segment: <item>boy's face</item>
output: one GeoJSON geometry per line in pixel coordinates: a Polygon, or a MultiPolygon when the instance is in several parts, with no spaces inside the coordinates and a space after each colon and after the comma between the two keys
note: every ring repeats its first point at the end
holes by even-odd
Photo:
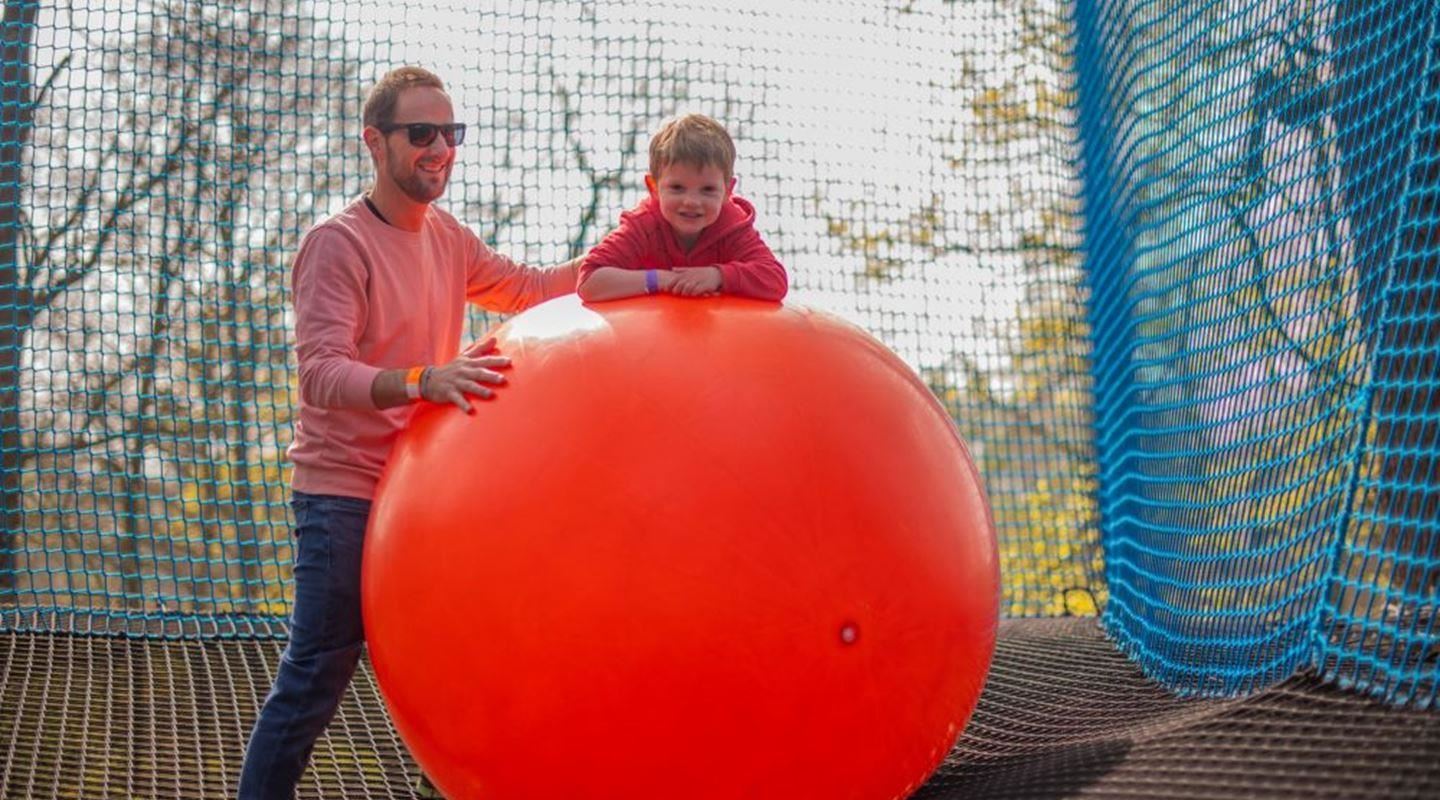
{"type": "Polygon", "coordinates": [[[672,163],[663,168],[658,176],[646,176],[647,187],[657,199],[662,217],[669,223],[683,244],[693,244],[703,230],[717,220],[724,203],[729,199],[734,180],[728,180],[720,167],[711,165],[703,166],[686,163],[672,163]]]}

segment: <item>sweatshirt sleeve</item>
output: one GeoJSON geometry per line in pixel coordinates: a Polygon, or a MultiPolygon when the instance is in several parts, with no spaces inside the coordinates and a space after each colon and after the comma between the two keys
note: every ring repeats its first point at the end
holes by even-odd
{"type": "Polygon", "coordinates": [[[727,258],[718,265],[723,275],[723,290],[725,294],[764,300],[779,301],[788,293],[788,277],[785,269],[753,227],[747,226],[733,233],[726,249],[727,258]]]}
{"type": "Polygon", "coordinates": [[[490,310],[505,313],[518,312],[549,299],[574,292],[577,285],[576,265],[572,263],[550,268],[539,268],[524,265],[496,252],[475,235],[471,247],[471,256],[467,270],[467,300],[490,310]]]}
{"type": "Polygon", "coordinates": [[[322,227],[310,232],[301,244],[292,266],[292,288],[300,392],[305,403],[322,408],[374,409],[371,386],[380,369],[358,361],[358,345],[368,317],[367,272],[362,256],[351,242],[340,233],[322,227]]]}
{"type": "Polygon", "coordinates": [[[622,216],[621,224],[592,249],[584,259],[579,271],[579,281],[583,282],[594,272],[601,267],[610,267],[634,269],[639,267],[643,245],[643,232],[627,216],[622,216]]]}

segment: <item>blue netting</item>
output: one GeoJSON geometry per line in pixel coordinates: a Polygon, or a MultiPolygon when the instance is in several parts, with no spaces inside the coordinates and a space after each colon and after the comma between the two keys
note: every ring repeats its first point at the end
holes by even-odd
{"type": "Polygon", "coordinates": [[[1077,32],[1098,443],[1110,629],[1153,675],[1183,690],[1225,694],[1268,684],[1312,662],[1379,691],[1428,703],[1436,691],[1434,608],[1440,553],[1436,549],[1436,332],[1435,5],[1427,2],[1298,4],[1277,2],[1178,4],[1082,2],[1077,7],[1077,32]]]}

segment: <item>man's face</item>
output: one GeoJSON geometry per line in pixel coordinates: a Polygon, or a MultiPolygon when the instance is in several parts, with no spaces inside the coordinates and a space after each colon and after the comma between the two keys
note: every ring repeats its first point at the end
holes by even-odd
{"type": "Polygon", "coordinates": [[[703,230],[717,220],[724,203],[729,198],[732,181],[727,181],[721,167],[710,165],[702,167],[686,163],[672,163],[663,168],[658,177],[647,176],[647,182],[658,201],[662,217],[670,224],[680,242],[687,247],[694,244],[703,230]]]}
{"type": "Polygon", "coordinates": [[[449,124],[454,121],[452,104],[446,92],[431,87],[415,87],[404,90],[398,97],[392,124],[402,127],[382,135],[381,155],[377,160],[381,179],[388,178],[406,195],[417,203],[428,204],[444,194],[455,158],[455,148],[447,144],[444,136],[436,135],[428,145],[418,146],[412,143],[405,125],[413,123],[449,124]]]}

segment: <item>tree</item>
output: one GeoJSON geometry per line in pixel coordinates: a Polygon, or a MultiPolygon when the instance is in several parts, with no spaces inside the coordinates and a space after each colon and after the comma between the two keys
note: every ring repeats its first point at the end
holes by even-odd
{"type": "Polygon", "coordinates": [[[329,169],[329,159],[352,167],[364,158],[353,129],[361,83],[340,41],[319,30],[309,12],[293,3],[257,2],[243,8],[208,7],[185,3],[163,6],[143,40],[149,63],[135,63],[127,73],[165,76],[176,84],[199,81],[202,93],[166,108],[166,116],[190,120],[216,134],[204,137],[178,209],[161,209],[161,218],[185,220],[175,239],[189,268],[183,300],[190,324],[168,373],[175,413],[155,414],[163,441],[172,443],[176,474],[196,512],[192,521],[183,503],[171,504],[165,516],[201,533],[196,555],[211,567],[189,578],[194,588],[177,594],[204,598],[199,607],[218,613],[272,611],[282,599],[271,535],[284,524],[280,436],[288,431],[290,407],[285,292],[288,262],[302,232],[323,209],[315,206],[345,192],[349,171],[329,169]]]}
{"type": "MultiPolygon", "coordinates": [[[[47,361],[28,378],[31,401],[20,424],[25,452],[12,474],[29,483],[33,539],[18,549],[32,592],[123,616],[271,615],[284,610],[283,549],[288,541],[283,453],[293,404],[285,275],[300,234],[340,196],[354,196],[368,172],[357,133],[362,82],[336,28],[317,24],[305,3],[253,0],[238,7],[160,0],[133,14],[124,38],[102,32],[49,76],[60,90],[43,105],[39,137],[27,160],[32,264],[69,264],[65,290],[56,292],[23,343],[47,361]],[[119,308],[96,309],[116,297],[119,308]]],[[[540,56],[535,69],[550,78],[537,109],[498,113],[498,124],[476,126],[498,145],[499,157],[481,159],[480,196],[461,201],[458,215],[493,243],[514,232],[536,206],[524,191],[538,173],[581,190],[583,208],[561,236],[561,256],[577,254],[602,233],[601,221],[617,207],[621,192],[641,184],[636,164],[646,131],[687,97],[690,67],[641,58],[612,61],[615,73],[567,73],[550,56],[540,56]]]]}
{"type": "MultiPolygon", "coordinates": [[[[46,84],[63,88],[42,111],[46,124],[25,167],[33,174],[17,281],[32,299],[27,325],[1,327],[17,344],[72,357],[33,379],[38,393],[66,401],[29,410],[35,421],[28,441],[6,448],[5,480],[17,489],[27,463],[46,471],[62,464],[90,481],[79,504],[114,504],[94,517],[100,545],[85,545],[86,534],[55,524],[36,526],[63,541],[47,549],[82,554],[79,568],[119,577],[102,592],[132,608],[199,596],[223,605],[238,582],[243,604],[265,599],[260,548],[268,508],[249,475],[278,460],[277,420],[267,436],[256,416],[289,407],[283,305],[285,266],[300,233],[355,169],[335,170],[328,158],[357,163],[361,152],[342,128],[358,117],[360,85],[341,42],[318,30],[304,3],[260,0],[236,7],[165,1],[150,6],[123,42],[103,41],[57,63],[46,84]],[[240,576],[197,569],[214,549],[233,552],[240,576]],[[94,313],[83,298],[106,292],[124,296],[108,315],[94,313]],[[88,74],[97,67],[105,83],[64,87],[67,70],[88,74]],[[177,482],[199,491],[167,491],[177,482]]],[[[20,375],[0,370],[17,400],[5,407],[18,415],[20,375]]],[[[14,545],[4,573],[15,586],[14,545]]],[[[18,519],[21,500],[12,493],[8,513],[18,519]]]]}
{"type": "MultiPolygon", "coordinates": [[[[922,272],[971,281],[970,296],[951,299],[970,303],[987,286],[1019,287],[1003,294],[1007,316],[992,301],[947,332],[954,344],[950,356],[919,370],[971,446],[985,480],[998,530],[1006,614],[1094,614],[1105,599],[1096,515],[1093,443],[1089,440],[1091,398],[1079,244],[1079,212],[1073,201],[1076,179],[1062,159],[1069,146],[1068,22],[1058,10],[1030,0],[1015,0],[997,5],[957,7],[957,11],[985,16],[983,29],[1007,31],[1004,37],[985,36],[976,55],[957,45],[955,77],[939,107],[956,110],[932,130],[937,188],[889,215],[885,204],[869,200],[821,207],[830,232],[845,253],[860,260],[855,282],[868,289],[893,290],[909,281],[923,284],[922,272]],[[967,341],[965,327],[983,323],[985,328],[967,341]]],[[[942,303],[927,295],[927,306],[942,303]]]]}

